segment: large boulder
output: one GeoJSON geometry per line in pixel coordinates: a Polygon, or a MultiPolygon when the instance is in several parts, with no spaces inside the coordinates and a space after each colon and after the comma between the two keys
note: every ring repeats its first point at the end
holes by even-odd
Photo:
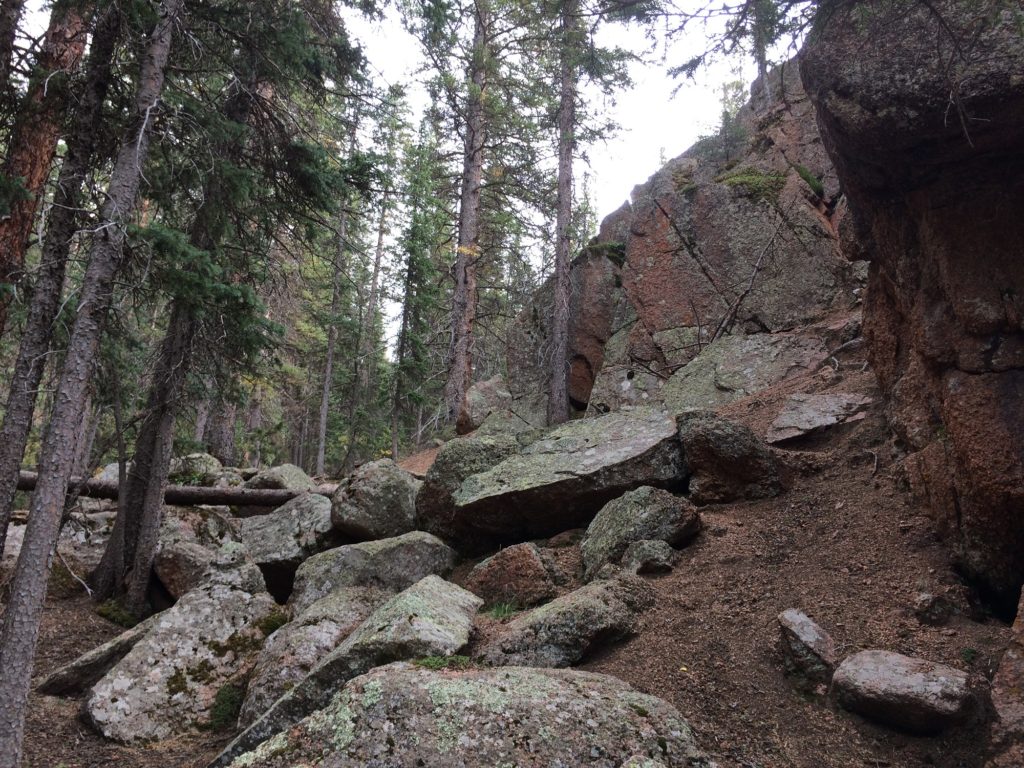
{"type": "Polygon", "coordinates": [[[194,507],[176,507],[170,506],[165,508],[160,530],[158,544],[153,566],[154,573],[172,597],[177,598],[207,582],[213,564],[222,548],[233,546],[240,549],[240,538],[234,523],[224,508],[194,507]]]}
{"type": "Polygon", "coordinates": [[[455,554],[444,542],[432,535],[419,530],[397,537],[343,546],[315,555],[304,562],[297,571],[290,605],[297,614],[302,612],[316,601],[341,587],[368,586],[391,591],[402,590],[429,575],[448,575],[454,566],[455,554]]]}
{"type": "Polygon", "coordinates": [[[690,499],[698,504],[719,503],[773,496],[781,490],[781,483],[777,464],[768,446],[749,428],[707,412],[691,412],[680,416],[678,421],[681,446],[688,466],[692,474],[689,487],[690,499]]]}
{"type": "Polygon", "coordinates": [[[561,667],[573,665],[601,646],[627,637],[634,632],[640,612],[654,604],[652,590],[645,580],[633,575],[624,575],[617,578],[593,582],[517,617],[502,628],[496,636],[477,649],[476,656],[487,664],[513,666],[561,667]]]}
{"type": "Polygon", "coordinates": [[[456,427],[459,434],[466,434],[478,429],[491,414],[508,410],[512,405],[513,399],[501,375],[497,375],[485,381],[474,383],[467,392],[457,418],[456,427]]]}
{"type": "Polygon", "coordinates": [[[832,679],[833,694],[844,708],[898,729],[920,734],[933,734],[964,721],[970,714],[975,703],[965,673],[952,667],[887,651],[867,650],[848,656],[836,670],[832,679]]]}
{"type": "Polygon", "coordinates": [[[632,757],[644,756],[670,768],[697,768],[710,765],[699,751],[690,728],[675,709],[662,699],[639,693],[624,682],[608,676],[577,671],[510,668],[492,670],[432,671],[405,662],[383,667],[350,681],[327,707],[234,761],[231,768],[290,768],[297,765],[342,768],[382,765],[403,766],[590,766],[597,768],[616,768],[632,757]]]}
{"type": "Polygon", "coordinates": [[[991,699],[995,715],[992,741],[1001,757],[993,764],[1000,768],[1023,764],[1024,752],[1024,609],[1024,595],[1022,597],[1016,618],[1012,627],[1010,639],[992,682],[991,699]]]}
{"type": "Polygon", "coordinates": [[[311,672],[242,733],[224,751],[217,762],[224,764],[270,737],[287,729],[316,710],[326,706],[347,681],[376,667],[395,661],[426,657],[445,657],[455,654],[468,644],[474,617],[482,601],[467,591],[436,576],[428,576],[389,600],[372,613],[343,643],[323,658],[311,672]]]}
{"type": "Polygon", "coordinates": [[[304,493],[276,509],[272,513],[243,518],[238,522],[240,538],[253,560],[260,566],[287,566],[296,567],[310,556],[330,546],[333,542],[331,518],[331,503],[326,497],[311,493],[304,493]]]}
{"type": "Polygon", "coordinates": [[[202,486],[213,485],[220,479],[224,471],[224,467],[218,459],[208,453],[194,453],[183,456],[172,458],[169,468],[168,479],[171,483],[186,485],[198,485],[202,486]]]}
{"type": "Polygon", "coordinates": [[[359,467],[340,484],[332,499],[331,506],[331,519],[336,530],[342,535],[359,540],[387,538],[407,533],[415,529],[416,498],[421,482],[399,467],[390,459],[382,459],[359,467]]]}
{"type": "Polygon", "coordinates": [[[249,682],[239,716],[239,724],[248,726],[267,710],[274,702],[302,680],[329,653],[337,647],[377,608],[391,596],[390,592],[370,587],[341,587],[313,603],[299,615],[269,636],[259,654],[249,682]]]}
{"type": "Polygon", "coordinates": [[[486,605],[511,604],[520,607],[529,607],[550,599],[557,593],[556,583],[539,547],[532,543],[524,543],[505,548],[476,565],[466,578],[465,588],[484,599],[486,605]]]}
{"type": "Polygon", "coordinates": [[[886,396],[889,421],[913,454],[907,467],[914,492],[930,507],[964,572],[986,584],[1010,615],[1024,579],[1024,309],[1024,183],[1024,45],[1018,11],[1000,0],[938,0],[934,2],[868,0],[831,7],[809,37],[800,61],[803,78],[817,110],[819,124],[847,196],[871,268],[863,322],[869,357],[886,396]]]}
{"type": "Polygon", "coordinates": [[[598,513],[587,529],[581,544],[585,579],[592,579],[604,565],[620,561],[630,544],[644,540],[660,540],[678,548],[699,533],[701,523],[699,514],[690,501],[660,489],[644,486],[609,502],[598,513]]]}
{"type": "Polygon", "coordinates": [[[299,467],[292,464],[284,464],[262,470],[246,481],[243,487],[255,489],[272,489],[306,491],[314,490],[317,484],[299,467]]]}
{"type": "Polygon", "coordinates": [[[570,422],[560,426],[488,470],[467,477],[452,495],[453,508],[449,519],[433,521],[444,529],[442,534],[470,550],[495,542],[516,542],[543,537],[586,524],[607,501],[642,485],[673,487],[683,485],[686,475],[673,420],[661,411],[638,409],[570,422]]]}
{"type": "Polygon", "coordinates": [[[268,593],[253,593],[218,581],[188,592],[172,607],[161,613],[143,638],[93,686],[85,701],[84,710],[90,722],[104,737],[126,743],[147,742],[194,731],[210,724],[214,706],[225,690],[233,690],[231,697],[240,700],[240,693],[264,639],[263,623],[279,609],[268,593]]]}

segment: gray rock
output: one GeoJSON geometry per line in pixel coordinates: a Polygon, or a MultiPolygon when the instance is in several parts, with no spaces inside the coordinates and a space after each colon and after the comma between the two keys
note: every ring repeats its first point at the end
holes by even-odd
{"type": "Polygon", "coordinates": [[[389,458],[362,465],[340,484],[332,499],[331,508],[331,519],[336,530],[346,536],[361,540],[393,537],[415,530],[416,496],[421,483],[409,473],[399,467],[389,458]]]}
{"type": "Polygon", "coordinates": [[[792,333],[777,333],[746,336],[724,336],[702,350],[698,356],[675,373],[665,384],[661,393],[667,408],[674,413],[713,408],[762,390],[791,376],[812,371],[828,357],[828,349],[823,340],[815,336],[792,333]]]}
{"type": "Polygon", "coordinates": [[[623,569],[632,573],[663,573],[671,571],[673,567],[672,562],[675,552],[667,542],[660,540],[645,540],[634,541],[627,548],[621,560],[623,569]]]}
{"type": "Polygon", "coordinates": [[[857,653],[845,659],[835,671],[832,684],[836,699],[845,708],[888,726],[914,733],[933,734],[964,721],[970,713],[974,703],[965,673],[952,667],[887,651],[869,650],[857,653]]]}
{"type": "Polygon", "coordinates": [[[243,518],[239,520],[240,538],[253,560],[259,565],[299,565],[303,560],[329,546],[333,540],[331,522],[331,503],[326,497],[311,493],[306,493],[293,499],[269,514],[243,518]]]}
{"type": "Polygon", "coordinates": [[[467,768],[471,766],[590,766],[597,768],[618,768],[624,760],[645,758],[656,762],[633,765],[698,768],[710,765],[699,751],[690,727],[668,702],[640,693],[614,677],[578,671],[515,668],[432,671],[405,662],[382,667],[350,681],[328,706],[233,762],[231,768],[290,768],[297,765],[348,768],[381,765],[467,768]]]}
{"type": "Polygon", "coordinates": [[[631,543],[642,540],[662,540],[673,546],[681,546],[696,535],[701,526],[699,513],[688,500],[674,496],[666,491],[646,486],[629,492],[607,503],[590,524],[581,544],[585,579],[589,580],[607,563],[618,563],[631,543]]]}
{"type": "Polygon", "coordinates": [[[467,392],[459,413],[456,426],[459,433],[464,434],[474,431],[481,426],[490,414],[508,410],[512,406],[513,397],[500,374],[485,381],[474,383],[467,392]]]}
{"type": "Polygon", "coordinates": [[[638,614],[654,603],[651,588],[643,579],[631,574],[616,578],[594,582],[521,615],[505,625],[501,633],[477,650],[477,657],[487,664],[510,666],[564,667],[577,663],[597,647],[629,636],[635,629],[638,614]]]}
{"type": "Polygon", "coordinates": [[[398,591],[406,588],[428,575],[448,575],[454,566],[455,553],[437,537],[420,530],[397,537],[343,546],[309,557],[297,570],[292,594],[289,603],[295,613],[300,614],[316,601],[341,587],[368,586],[391,591],[398,591]]]}
{"type": "Polygon", "coordinates": [[[689,497],[696,504],[723,503],[737,500],[762,498],[776,495],[782,487],[776,462],[768,446],[747,427],[720,417],[711,412],[697,411],[683,414],[678,418],[680,440],[684,456],[692,474],[689,487],[689,497]]]}
{"type": "Polygon", "coordinates": [[[776,443],[822,430],[834,425],[864,418],[866,409],[870,406],[872,399],[866,396],[844,393],[817,394],[795,393],[788,398],[780,413],[772,423],[766,435],[768,443],[776,443]]]}
{"type": "Polygon", "coordinates": [[[647,757],[640,755],[631,756],[631,757],[618,768],[668,768],[665,763],[657,759],[647,757]]]}
{"type": "Polygon", "coordinates": [[[934,626],[941,626],[947,624],[956,610],[955,606],[946,596],[923,592],[915,596],[913,607],[914,615],[921,623],[934,626]]]}
{"type": "Polygon", "coordinates": [[[780,646],[782,653],[784,671],[798,680],[803,687],[812,687],[816,684],[828,684],[831,680],[838,658],[831,636],[799,609],[788,609],[778,616],[780,631],[780,646]]]}
{"type": "Polygon", "coordinates": [[[158,613],[124,632],[107,642],[87,652],[68,664],[53,672],[36,685],[36,689],[39,693],[56,696],[67,695],[77,695],[93,685],[134,648],[158,622],[162,614],[158,613]]]}
{"type": "Polygon", "coordinates": [[[467,591],[436,576],[429,576],[387,601],[359,626],[340,646],[330,653],[297,685],[289,691],[227,747],[217,761],[220,766],[290,727],[315,711],[326,706],[347,681],[373,668],[393,661],[455,654],[468,643],[475,615],[482,601],[467,591]]]}
{"type": "Polygon", "coordinates": [[[443,534],[468,547],[479,547],[482,542],[516,542],[546,536],[587,523],[605,502],[641,485],[676,486],[685,481],[685,471],[673,420],[663,413],[645,408],[575,421],[557,427],[491,469],[467,477],[452,497],[454,504],[450,520],[445,521],[443,534]]]}
{"type": "Polygon", "coordinates": [[[329,653],[341,644],[374,610],[391,597],[391,593],[370,587],[341,587],[315,602],[300,615],[270,635],[260,652],[247,688],[239,717],[239,725],[248,726],[267,710],[274,702],[302,680],[329,653]]]}
{"type": "Polygon", "coordinates": [[[244,487],[258,489],[280,489],[304,491],[316,489],[316,483],[300,468],[291,464],[285,464],[262,470],[245,482],[244,487]]]}
{"type": "Polygon", "coordinates": [[[94,685],[85,701],[85,713],[94,727],[106,738],[127,743],[147,742],[197,730],[207,724],[218,691],[228,685],[242,686],[264,639],[260,624],[278,608],[268,594],[254,594],[220,583],[213,583],[186,593],[174,606],[160,614],[146,635],[94,685]]]}
{"type": "Polygon", "coordinates": [[[532,606],[550,599],[557,593],[557,587],[539,548],[532,542],[507,547],[476,565],[467,577],[465,587],[483,599],[487,605],[510,603],[520,607],[532,606]]]}
{"type": "Polygon", "coordinates": [[[204,453],[193,453],[185,456],[172,458],[170,465],[168,478],[169,482],[176,484],[205,486],[214,485],[223,473],[224,468],[220,461],[210,454],[204,453]]]}
{"type": "Polygon", "coordinates": [[[239,544],[240,540],[234,523],[223,508],[189,507],[169,507],[165,508],[160,530],[158,546],[153,568],[160,581],[173,597],[177,598],[206,582],[211,565],[217,557],[218,550],[229,544],[239,544]]]}

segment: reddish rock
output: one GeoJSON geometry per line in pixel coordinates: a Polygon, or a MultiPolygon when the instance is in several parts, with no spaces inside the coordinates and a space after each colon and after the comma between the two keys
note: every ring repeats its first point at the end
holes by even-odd
{"type": "Polygon", "coordinates": [[[519,607],[529,607],[549,600],[556,595],[556,586],[549,573],[538,547],[530,542],[507,547],[478,564],[470,573],[464,586],[479,597],[483,598],[486,604],[511,603],[519,607]]]}
{"type": "Polygon", "coordinates": [[[870,1],[836,7],[808,40],[801,63],[806,87],[816,105],[822,131],[866,243],[862,255],[871,259],[864,322],[870,360],[888,400],[888,415],[895,430],[913,450],[930,452],[912,464],[913,484],[946,529],[961,568],[987,586],[1011,611],[1024,578],[1024,259],[1024,151],[1024,43],[1015,17],[994,2],[969,3],[947,0],[927,5],[870,1]],[[955,41],[971,38],[971,57],[963,56],[955,41]],[[957,84],[953,106],[950,100],[950,82],[957,84]]]}
{"type": "Polygon", "coordinates": [[[781,489],[781,482],[776,462],[767,445],[747,427],[717,416],[713,413],[697,411],[685,414],[678,418],[680,440],[684,456],[691,473],[689,489],[691,501],[698,504],[718,503],[775,496],[781,489]]]}
{"type": "Polygon", "coordinates": [[[1021,766],[1024,762],[1012,763],[1012,757],[1024,755],[1024,611],[1024,599],[1022,599],[1017,616],[1012,628],[1010,641],[1001,660],[996,674],[992,682],[991,699],[996,718],[992,728],[992,740],[1002,758],[993,762],[991,766],[1021,766]]]}

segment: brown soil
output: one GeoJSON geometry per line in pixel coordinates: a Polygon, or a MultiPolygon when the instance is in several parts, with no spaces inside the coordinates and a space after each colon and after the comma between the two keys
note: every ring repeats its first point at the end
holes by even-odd
{"type": "MultiPolygon", "coordinates": [[[[864,420],[791,443],[778,452],[787,468],[787,490],[776,499],[703,508],[704,532],[680,554],[673,573],[650,578],[658,601],[643,617],[639,634],[581,665],[585,669],[611,674],[673,703],[693,725],[700,743],[723,768],[823,768],[936,766],[940,768],[981,768],[988,728],[976,723],[938,738],[912,738],[872,724],[833,705],[824,694],[800,694],[783,675],[777,653],[777,615],[786,608],[802,608],[832,633],[843,655],[864,648],[883,648],[942,662],[967,670],[980,684],[993,673],[1008,636],[1007,626],[974,610],[929,520],[904,491],[897,448],[891,443],[877,404],[864,420]],[[946,627],[925,626],[916,619],[911,608],[920,591],[949,594],[963,609],[946,627]]],[[[204,735],[131,749],[104,741],[77,718],[81,701],[33,696],[28,722],[25,766],[33,768],[113,766],[136,768],[205,766],[230,736],[204,735]]],[[[117,633],[118,628],[95,615],[87,598],[79,593],[49,599],[40,644],[38,674],[45,674],[117,633]]],[[[857,360],[847,360],[726,407],[723,414],[749,424],[762,435],[788,395],[797,391],[840,391],[868,393],[878,399],[872,374],[857,360]]],[[[556,553],[561,569],[579,571],[579,547],[570,545],[556,553]]],[[[481,615],[477,628],[484,637],[501,631],[501,620],[481,615]]],[[[411,458],[429,466],[430,454],[411,458]]],[[[458,569],[457,577],[468,572],[469,562],[458,569]]]]}

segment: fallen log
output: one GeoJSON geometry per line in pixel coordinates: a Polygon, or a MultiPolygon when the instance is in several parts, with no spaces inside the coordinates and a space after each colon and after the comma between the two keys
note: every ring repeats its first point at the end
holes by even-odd
{"type": "MultiPolygon", "coordinates": [[[[166,504],[186,506],[201,505],[223,505],[242,508],[247,507],[273,508],[282,505],[305,491],[276,489],[257,489],[233,487],[223,488],[176,485],[167,485],[163,498],[166,504]]],[[[118,496],[118,482],[94,479],[71,478],[72,486],[82,483],[79,495],[83,497],[117,500],[118,496]]],[[[18,476],[17,491],[31,491],[35,489],[38,473],[22,470],[18,476]]],[[[322,485],[310,491],[319,495],[332,496],[337,485],[322,485]]]]}

